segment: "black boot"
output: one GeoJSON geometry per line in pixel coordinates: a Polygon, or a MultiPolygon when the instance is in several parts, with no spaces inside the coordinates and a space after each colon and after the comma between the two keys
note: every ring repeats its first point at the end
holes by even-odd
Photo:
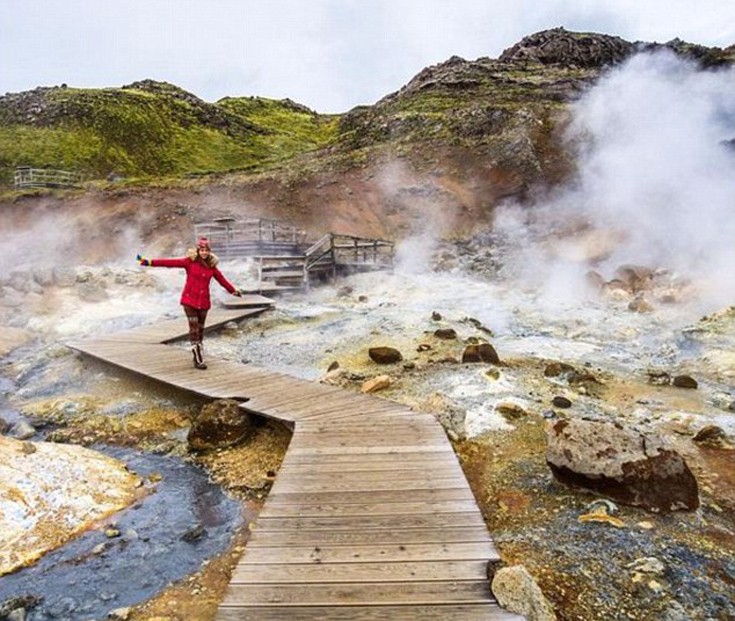
{"type": "Polygon", "coordinates": [[[203,356],[201,343],[197,343],[192,346],[193,359],[195,368],[200,369],[207,369],[207,366],[203,359],[203,356]]]}

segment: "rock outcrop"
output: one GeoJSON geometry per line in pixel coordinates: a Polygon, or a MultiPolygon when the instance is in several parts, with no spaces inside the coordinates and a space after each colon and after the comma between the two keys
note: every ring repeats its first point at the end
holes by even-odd
{"type": "Polygon", "coordinates": [[[535,61],[544,64],[557,64],[562,66],[591,67],[599,68],[621,62],[634,53],[636,49],[636,45],[619,37],[601,34],[571,32],[561,27],[529,35],[501,54],[500,60],[505,62],[526,61],[535,61]]]}
{"type": "Polygon", "coordinates": [[[189,430],[187,440],[190,447],[195,450],[201,451],[232,446],[245,441],[251,436],[255,429],[254,423],[251,417],[239,407],[238,402],[230,399],[221,399],[205,405],[189,430]]]}
{"type": "Polygon", "coordinates": [[[649,511],[665,513],[681,509],[692,510],[699,506],[697,481],[683,458],[675,451],[666,447],[661,438],[613,423],[584,419],[562,419],[549,424],[547,428],[547,447],[546,460],[555,478],[566,484],[599,493],[622,503],[643,507],[649,511]]]}

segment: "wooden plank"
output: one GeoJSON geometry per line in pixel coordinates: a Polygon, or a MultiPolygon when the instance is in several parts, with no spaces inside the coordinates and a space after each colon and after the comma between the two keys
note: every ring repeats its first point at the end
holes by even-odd
{"type": "Polygon", "coordinates": [[[319,584],[356,582],[365,584],[387,582],[434,581],[454,581],[481,580],[487,576],[487,559],[479,560],[455,560],[423,561],[330,563],[312,560],[306,563],[285,565],[279,562],[268,564],[246,564],[236,567],[231,580],[231,585],[248,584],[287,584],[291,585],[315,583],[319,584]]]}
{"type": "Polygon", "coordinates": [[[489,538],[487,527],[483,522],[483,526],[471,526],[428,527],[406,528],[401,530],[381,529],[359,530],[336,530],[328,528],[306,529],[295,531],[262,531],[255,528],[247,545],[248,548],[258,546],[268,546],[317,545],[345,546],[352,548],[357,545],[380,545],[393,543],[402,545],[439,543],[486,542],[489,538]]]}
{"type": "Polygon", "coordinates": [[[366,497],[376,492],[395,490],[403,491],[409,493],[414,491],[440,488],[449,489],[454,488],[463,489],[467,487],[466,481],[459,477],[444,478],[433,480],[410,480],[397,481],[383,480],[362,482],[358,480],[352,481],[334,482],[327,480],[309,482],[294,478],[285,478],[277,477],[272,489],[278,493],[287,492],[334,492],[355,491],[364,493],[366,497]]]}
{"type": "Polygon", "coordinates": [[[306,563],[344,563],[397,561],[406,562],[458,560],[481,560],[485,562],[497,556],[497,552],[487,536],[482,542],[464,543],[390,544],[366,544],[350,546],[325,545],[319,546],[252,546],[248,545],[240,565],[245,567],[265,563],[269,564],[306,563]]]}
{"type": "MultiPolygon", "coordinates": [[[[348,420],[340,422],[337,428],[343,432],[359,430],[367,426],[371,426],[376,429],[390,431],[394,429],[413,428],[419,429],[427,426],[431,427],[439,424],[432,415],[423,415],[412,411],[404,410],[396,414],[387,413],[375,415],[362,420],[348,420]]],[[[335,429],[335,425],[318,421],[304,419],[300,426],[300,430],[307,433],[327,433],[335,429]]]]}
{"type": "Polygon", "coordinates": [[[214,621],[374,621],[524,621],[523,617],[510,613],[489,602],[479,604],[389,605],[351,606],[330,607],[326,606],[304,606],[232,607],[224,605],[218,611],[214,621]]]}
{"type": "Polygon", "coordinates": [[[359,466],[369,464],[382,464],[389,467],[411,464],[418,464],[435,462],[444,463],[448,462],[459,464],[455,453],[429,451],[431,452],[407,452],[387,454],[383,453],[372,453],[360,452],[330,455],[326,457],[318,454],[304,453],[299,455],[288,453],[283,461],[282,467],[315,467],[329,464],[336,465],[343,465],[347,468],[352,467],[359,471],[359,466]]]}
{"type": "Polygon", "coordinates": [[[307,517],[264,517],[258,518],[255,526],[258,530],[283,531],[303,529],[363,530],[372,529],[388,529],[392,531],[398,531],[402,529],[423,528],[436,528],[484,526],[484,522],[478,511],[463,513],[383,516],[307,517]]]}
{"type": "Polygon", "coordinates": [[[279,473],[280,478],[287,480],[302,480],[309,483],[324,482],[353,482],[360,481],[364,482],[379,481],[425,481],[453,479],[464,481],[464,475],[459,467],[453,464],[436,462],[429,468],[406,468],[354,469],[350,467],[343,468],[341,472],[329,471],[324,471],[317,468],[295,468],[289,465],[281,466],[279,473]]]}
{"type": "Polygon", "coordinates": [[[387,470],[424,464],[435,466],[445,463],[454,465],[459,464],[459,460],[451,450],[441,451],[430,450],[426,451],[382,453],[359,452],[359,451],[328,455],[317,453],[303,453],[287,455],[288,461],[284,458],[283,465],[293,468],[311,469],[328,472],[331,468],[339,470],[339,465],[344,465],[343,471],[351,469],[357,470],[368,469],[371,464],[387,470]]]}
{"type": "MultiPolygon", "coordinates": [[[[421,490],[413,490],[410,495],[401,490],[394,490],[374,491],[370,493],[368,500],[374,503],[434,502],[445,502],[475,500],[468,486],[447,489],[439,488],[433,488],[421,490]]],[[[366,499],[364,492],[353,491],[323,492],[281,492],[272,490],[267,497],[266,506],[277,505],[332,504],[348,505],[353,504],[364,504],[366,499]]]]}
{"type": "Polygon", "coordinates": [[[236,310],[254,307],[258,307],[271,308],[275,306],[275,300],[258,294],[245,294],[241,297],[230,301],[223,302],[224,308],[229,309],[236,310]]]}
{"type": "MultiPolygon", "coordinates": [[[[431,471],[421,470],[394,471],[390,477],[381,471],[373,471],[354,473],[350,471],[339,473],[300,473],[291,469],[279,471],[279,480],[284,481],[297,480],[306,487],[314,485],[339,485],[343,483],[348,484],[347,490],[371,489],[378,484],[409,484],[436,483],[439,488],[444,483],[465,484],[465,479],[462,473],[447,467],[446,469],[437,467],[431,471]]],[[[387,489],[401,489],[397,487],[390,487],[387,489]]],[[[436,485],[429,485],[429,490],[436,485]]]]}
{"type": "MultiPolygon", "coordinates": [[[[286,411],[301,418],[306,418],[341,412],[352,409],[357,413],[362,413],[364,405],[346,396],[328,394],[322,395],[314,393],[311,399],[299,401],[290,397],[278,397],[276,392],[272,390],[272,386],[264,385],[252,392],[253,407],[263,411],[286,411]]],[[[292,382],[286,382],[295,390],[292,382]]]]}
{"type": "Polygon", "coordinates": [[[381,515],[407,514],[412,515],[428,512],[440,513],[469,512],[477,511],[477,503],[473,500],[437,502],[372,503],[368,504],[318,504],[284,505],[267,503],[258,517],[309,517],[326,516],[381,515]]]}
{"type": "Polygon", "coordinates": [[[418,445],[411,446],[401,445],[394,446],[364,447],[328,447],[320,448],[306,447],[293,449],[294,454],[299,455],[307,455],[330,456],[344,454],[350,455],[359,454],[375,454],[390,455],[398,453],[438,453],[454,455],[453,451],[447,440],[446,444],[418,445]]]}
{"type": "MultiPolygon", "coordinates": [[[[410,414],[410,409],[397,403],[385,400],[369,399],[357,393],[348,393],[343,397],[342,404],[347,408],[357,408],[360,412],[365,413],[384,414],[393,413],[397,415],[410,414]]],[[[320,409],[316,409],[310,417],[315,419],[325,414],[326,410],[320,409]]],[[[329,413],[337,414],[337,410],[329,413]]],[[[337,420],[337,418],[330,418],[330,420],[337,420]]],[[[304,416],[304,418],[309,418],[309,416],[304,416]]]]}
{"type": "Polygon", "coordinates": [[[424,443],[430,446],[446,440],[446,435],[442,430],[409,431],[403,432],[396,431],[388,434],[382,433],[366,428],[363,433],[343,434],[304,434],[298,428],[291,444],[291,449],[329,447],[359,447],[370,446],[374,447],[391,446],[404,446],[409,445],[420,446],[424,443]]]}
{"type": "MultiPolygon", "coordinates": [[[[341,424],[342,421],[350,419],[360,421],[370,420],[370,417],[377,414],[396,412],[396,406],[377,406],[371,407],[355,405],[349,410],[333,412],[326,414],[321,412],[317,413],[307,413],[300,415],[300,419],[309,421],[324,420],[328,420],[333,424],[341,424]]],[[[412,413],[407,409],[403,415],[408,416],[412,413]]]]}
{"type": "Polygon", "coordinates": [[[263,585],[231,584],[227,592],[223,605],[228,606],[248,604],[253,605],[257,604],[331,606],[390,604],[425,604],[464,603],[485,603],[492,599],[488,579],[482,580],[454,581],[353,583],[323,584],[291,584],[263,585]]]}

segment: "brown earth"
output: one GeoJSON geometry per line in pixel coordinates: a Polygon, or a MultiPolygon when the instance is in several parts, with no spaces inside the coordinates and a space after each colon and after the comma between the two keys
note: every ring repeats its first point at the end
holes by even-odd
{"type": "Polygon", "coordinates": [[[280,171],[270,175],[239,177],[235,175],[200,180],[180,181],[169,187],[117,187],[113,184],[79,193],[55,193],[43,192],[20,195],[1,203],[0,225],[15,235],[30,231],[31,239],[23,238],[23,243],[33,245],[39,225],[47,233],[54,231],[64,240],[60,260],[73,260],[75,264],[92,264],[130,256],[144,249],[148,255],[183,249],[192,240],[194,224],[221,217],[282,219],[292,221],[313,240],[328,232],[333,232],[394,240],[430,230],[435,237],[464,235],[487,226],[494,206],[500,199],[523,194],[523,178],[513,171],[494,168],[483,158],[464,150],[447,149],[433,153],[430,162],[413,163],[385,152],[359,167],[293,173],[280,171]]]}

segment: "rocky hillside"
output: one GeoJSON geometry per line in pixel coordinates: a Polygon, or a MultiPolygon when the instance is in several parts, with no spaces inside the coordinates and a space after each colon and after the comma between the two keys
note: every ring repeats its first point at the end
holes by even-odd
{"type": "MultiPolygon", "coordinates": [[[[145,208],[156,178],[167,176],[175,205],[197,204],[198,215],[240,215],[247,203],[249,215],[292,218],[305,228],[315,226],[366,234],[398,237],[411,231],[414,223],[440,212],[456,231],[488,219],[496,203],[508,197],[522,199],[568,178],[575,165],[561,142],[570,104],[606,70],[638,52],[666,48],[707,68],[734,63],[735,48],[708,48],[675,40],[665,44],[629,42],[615,36],[572,32],[559,28],[530,35],[502,53],[498,59],[484,58],[471,61],[456,57],[424,69],[402,88],[370,106],[360,106],[342,115],[323,116],[292,102],[249,98],[225,98],[211,105],[172,85],[144,80],[118,89],[88,90],[54,87],[0,97],[0,179],[7,185],[17,164],[77,170],[88,180],[103,180],[112,172],[137,180],[132,185],[141,186],[139,207],[145,208]],[[175,180],[198,176],[197,192],[206,192],[207,200],[190,193],[192,181],[175,180]],[[216,213],[204,213],[202,203],[218,205],[216,213]]],[[[105,200],[120,193],[120,184],[94,183],[94,188],[105,193],[105,200]]]]}

